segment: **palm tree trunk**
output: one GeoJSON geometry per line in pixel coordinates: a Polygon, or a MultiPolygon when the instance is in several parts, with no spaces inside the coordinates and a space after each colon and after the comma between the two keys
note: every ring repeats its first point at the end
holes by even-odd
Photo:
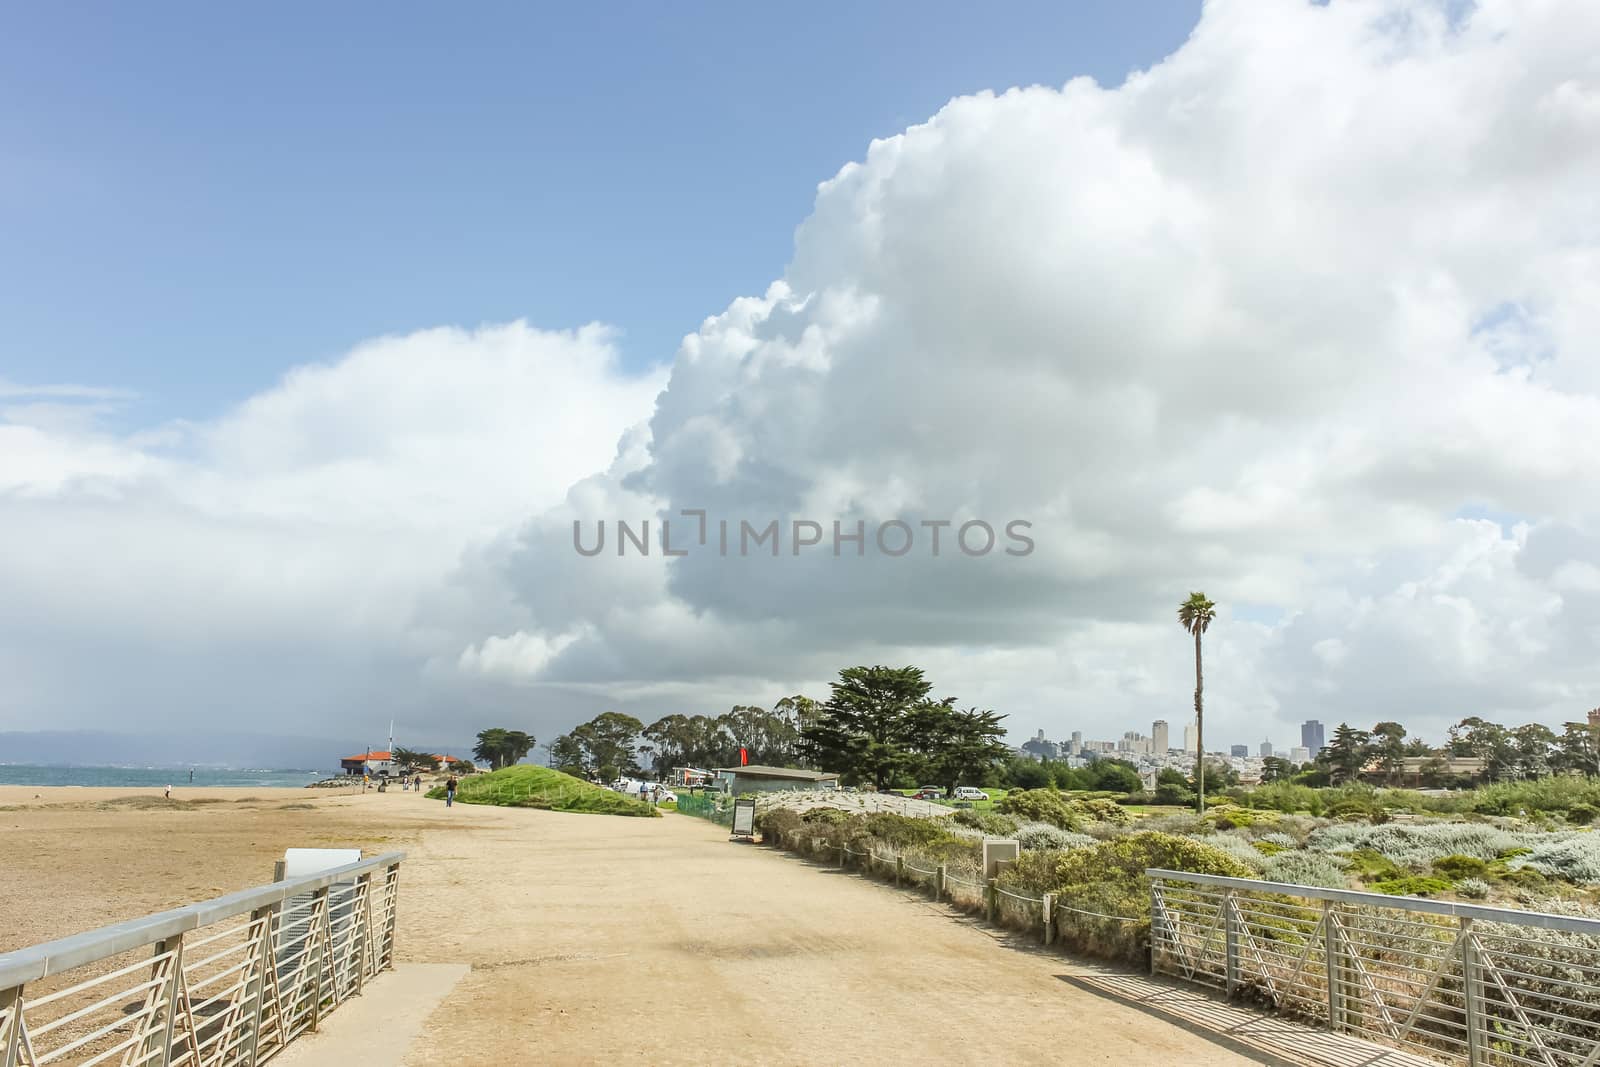
{"type": "Polygon", "coordinates": [[[1196,716],[1198,813],[1203,816],[1205,809],[1204,748],[1203,737],[1203,687],[1201,633],[1197,628],[1195,634],[1196,682],[1194,701],[1196,716]]]}

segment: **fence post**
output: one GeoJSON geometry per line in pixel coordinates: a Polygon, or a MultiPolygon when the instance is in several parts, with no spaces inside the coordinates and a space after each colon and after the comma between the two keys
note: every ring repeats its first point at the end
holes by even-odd
{"type": "Polygon", "coordinates": [[[896,857],[896,869],[895,876],[896,886],[903,885],[904,871],[905,866],[903,857],[897,854],[896,857]]]}
{"type": "Polygon", "coordinates": [[[987,882],[987,918],[990,923],[996,923],[998,914],[998,878],[989,878],[987,882]]]}
{"type": "Polygon", "coordinates": [[[1469,1067],[1481,1067],[1483,1050],[1480,1045],[1481,1025],[1481,1002],[1479,989],[1480,963],[1472,930],[1473,922],[1472,918],[1463,918],[1459,920],[1462,936],[1463,986],[1466,1017],[1467,1039],[1467,1055],[1469,1067]]]}
{"type": "Polygon", "coordinates": [[[1230,999],[1234,996],[1239,984],[1239,957],[1238,952],[1239,918],[1234,895],[1234,890],[1230,888],[1224,892],[1222,903],[1224,909],[1226,994],[1230,999]]]}
{"type": "Polygon", "coordinates": [[[23,987],[21,985],[0,991],[0,1012],[4,1013],[5,1020],[4,1028],[0,1030],[0,1064],[4,1067],[16,1067],[20,1056],[20,1040],[23,987]]]}
{"type": "Polygon", "coordinates": [[[184,935],[179,934],[158,944],[157,951],[165,953],[171,945],[172,956],[169,962],[169,976],[166,980],[166,989],[164,994],[165,1010],[161,1034],[155,1039],[159,1041],[160,1056],[154,1061],[165,1067],[171,1062],[179,995],[182,979],[184,935]]]}
{"type": "Polygon", "coordinates": [[[258,957],[249,988],[255,989],[251,1023],[244,1052],[246,1067],[256,1067],[266,997],[269,988],[268,969],[275,966],[276,956],[273,935],[273,921],[282,905],[270,905],[251,912],[251,922],[260,924],[259,940],[256,946],[258,957]]]}
{"type": "Polygon", "coordinates": [[[329,887],[314,891],[312,914],[316,927],[308,931],[308,938],[315,953],[315,964],[312,1009],[309,1030],[316,1032],[321,1021],[325,973],[323,946],[331,928],[329,909],[329,887]]]}
{"type": "Polygon", "coordinates": [[[1329,1029],[1337,1031],[1342,1027],[1342,997],[1338,937],[1335,925],[1335,911],[1333,901],[1324,901],[1323,906],[1325,968],[1327,983],[1329,1029]]]}
{"type": "Polygon", "coordinates": [[[1047,947],[1053,943],[1055,931],[1054,920],[1054,908],[1056,893],[1048,892],[1043,895],[1042,907],[1043,931],[1043,942],[1047,947]]]}
{"type": "Polygon", "coordinates": [[[1153,977],[1158,972],[1158,946],[1162,940],[1165,926],[1165,913],[1161,903],[1161,881],[1152,878],[1151,887],[1151,924],[1149,966],[1150,973],[1153,977]]]}
{"type": "Polygon", "coordinates": [[[847,869],[848,852],[846,845],[842,844],[839,847],[839,867],[841,871],[847,869]]]}
{"type": "Polygon", "coordinates": [[[935,900],[941,900],[944,898],[946,892],[947,864],[938,864],[935,886],[935,900]]]}

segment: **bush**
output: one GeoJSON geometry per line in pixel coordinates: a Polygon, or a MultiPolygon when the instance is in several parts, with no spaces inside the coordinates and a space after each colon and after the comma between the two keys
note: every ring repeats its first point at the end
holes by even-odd
{"type": "Polygon", "coordinates": [[[1472,899],[1480,900],[1486,898],[1490,892],[1490,884],[1479,878],[1470,877],[1458,880],[1455,884],[1455,890],[1459,895],[1472,899]]]}
{"type": "Polygon", "coordinates": [[[1575,802],[1567,809],[1566,816],[1569,822],[1578,825],[1591,825],[1600,814],[1600,809],[1590,804],[1582,802],[1575,802]]]}
{"type": "Polygon", "coordinates": [[[1412,875],[1371,884],[1372,889],[1389,895],[1426,897],[1438,895],[1450,890],[1451,883],[1443,879],[1429,876],[1412,875]]]}
{"type": "Polygon", "coordinates": [[[1350,885],[1350,877],[1343,865],[1331,856],[1307,851],[1285,851],[1266,859],[1260,876],[1265,881],[1326,888],[1348,889],[1350,885]]]}
{"type": "Polygon", "coordinates": [[[1299,843],[1292,835],[1279,831],[1264,833],[1257,838],[1255,843],[1259,847],[1263,845],[1274,847],[1280,850],[1287,849],[1295,849],[1299,847],[1299,843]]]}
{"type": "Polygon", "coordinates": [[[1551,877],[1559,878],[1581,885],[1600,885],[1600,833],[1580,832],[1549,835],[1546,840],[1535,843],[1529,853],[1509,860],[1508,867],[1513,871],[1529,869],[1551,877]]]}
{"type": "Polygon", "coordinates": [[[1224,833],[1198,838],[1202,842],[1228,854],[1255,874],[1264,868],[1266,858],[1262,853],[1243,838],[1232,834],[1224,833]]]}
{"type": "Polygon", "coordinates": [[[1250,878],[1253,870],[1225,852],[1197,840],[1145,830],[1068,852],[1027,852],[1001,874],[1001,883],[1010,889],[1037,896],[1050,891],[1069,899],[1073,908],[1115,917],[1102,918],[1063,912],[1058,923],[1062,939],[1071,948],[1114,959],[1131,960],[1139,958],[1148,940],[1150,884],[1144,873],[1148,867],[1250,878]]]}
{"type": "Polygon", "coordinates": [[[1454,854],[1434,861],[1433,868],[1438,875],[1455,880],[1483,877],[1489,866],[1485,860],[1469,856],[1454,854]]]}
{"type": "Polygon", "coordinates": [[[1065,830],[1048,823],[1037,822],[1024,824],[1016,831],[1015,836],[1023,850],[1037,851],[1044,850],[1064,851],[1094,844],[1096,839],[1086,834],[1065,830]]]}
{"type": "Polygon", "coordinates": [[[1334,853],[1354,853],[1361,850],[1370,850],[1401,866],[1423,868],[1446,856],[1461,855],[1487,860],[1496,858],[1504,850],[1529,844],[1531,835],[1504,830],[1481,823],[1421,823],[1417,824],[1391,824],[1382,826],[1342,825],[1330,826],[1316,832],[1310,838],[1311,847],[1334,853]]]}
{"type": "Polygon", "coordinates": [[[1022,820],[1030,822],[1044,822],[1066,830],[1078,830],[1084,820],[1071,810],[1064,795],[1052,789],[1029,789],[1010,792],[996,804],[996,811],[1015,816],[1022,820]]]}
{"type": "Polygon", "coordinates": [[[1011,837],[1017,832],[1020,824],[1019,820],[1003,813],[991,812],[978,812],[967,808],[955,812],[949,819],[956,824],[973,829],[992,836],[1011,837]]]}
{"type": "Polygon", "coordinates": [[[1156,805],[1179,806],[1192,806],[1195,802],[1195,794],[1185,787],[1169,783],[1158,785],[1149,802],[1156,805]]]}

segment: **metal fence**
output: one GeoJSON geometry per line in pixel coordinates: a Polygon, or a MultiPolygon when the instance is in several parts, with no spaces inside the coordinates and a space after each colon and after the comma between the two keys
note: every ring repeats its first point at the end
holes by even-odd
{"type": "Polygon", "coordinates": [[[1151,969],[1216,987],[1229,997],[1246,998],[1321,1025],[1434,1058],[1479,1067],[1596,1067],[1600,1062],[1600,920],[1570,916],[1152,869],[1151,969]]]}
{"type": "Polygon", "coordinates": [[[300,876],[13,952],[0,956],[0,1067],[41,1067],[48,1064],[182,1065],[186,1067],[231,1067],[263,1063],[364,988],[364,983],[393,964],[399,871],[404,853],[392,852],[314,875],[300,876]]]}
{"type": "Polygon", "coordinates": [[[702,794],[685,793],[678,793],[676,808],[679,813],[706,819],[720,825],[731,825],[733,817],[733,799],[725,794],[718,792],[713,792],[702,794]]]}

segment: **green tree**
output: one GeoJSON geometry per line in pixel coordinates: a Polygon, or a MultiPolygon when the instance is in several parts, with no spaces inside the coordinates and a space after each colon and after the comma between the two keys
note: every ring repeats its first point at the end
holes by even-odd
{"type": "MultiPolygon", "coordinates": [[[[1196,685],[1194,695],[1196,723],[1197,755],[1203,756],[1205,752],[1203,737],[1203,697],[1202,636],[1216,616],[1215,605],[1200,592],[1192,592],[1189,597],[1178,609],[1178,618],[1184,629],[1194,636],[1196,685]]],[[[1197,800],[1199,813],[1204,814],[1205,800],[1204,761],[1200,760],[1197,778],[1197,800]]]]}
{"type": "Polygon", "coordinates": [[[512,765],[523,759],[534,748],[535,738],[526,732],[496,728],[492,728],[479,732],[473,752],[476,758],[489,762],[493,771],[512,765]]]}
{"type": "Polygon", "coordinates": [[[584,766],[608,782],[620,776],[635,774],[641,771],[637,759],[637,743],[644,730],[643,724],[636,718],[617,712],[605,712],[573,729],[570,734],[582,749],[584,766]]]}
{"type": "Polygon", "coordinates": [[[1527,779],[1535,779],[1549,776],[1556,758],[1557,738],[1553,731],[1541,724],[1534,723],[1521,726],[1512,731],[1511,742],[1515,749],[1517,776],[1527,779]]]}
{"type": "Polygon", "coordinates": [[[1285,758],[1274,756],[1263,757],[1262,778],[1263,783],[1287,780],[1294,772],[1294,765],[1285,758]]]}
{"type": "Polygon", "coordinates": [[[585,754],[581,743],[571,734],[559,735],[548,747],[550,761],[552,766],[561,771],[579,777],[587,777],[593,769],[585,765],[585,754]]]}
{"type": "MultiPolygon", "coordinates": [[[[1003,717],[992,711],[970,708],[964,711],[954,707],[954,698],[940,701],[924,700],[910,711],[908,745],[922,760],[922,773],[951,794],[958,785],[984,782],[996,764],[1005,759],[1009,751],[1001,739],[1004,735],[1003,717]]],[[[1049,768],[1041,766],[1048,785],[1051,774],[1049,768]]]]}
{"type": "Polygon", "coordinates": [[[1382,770],[1391,784],[1398,781],[1404,769],[1406,729],[1400,723],[1387,721],[1376,724],[1371,733],[1372,752],[1376,757],[1382,770]]]}
{"type": "Polygon", "coordinates": [[[1131,793],[1137,792],[1141,789],[1142,783],[1136,767],[1126,761],[1115,759],[1100,759],[1091,764],[1087,769],[1093,778],[1092,789],[1112,792],[1131,793]]]}
{"type": "Polygon", "coordinates": [[[401,768],[426,768],[430,770],[437,770],[440,763],[439,756],[432,754],[397,746],[391,752],[391,757],[401,768]]]}
{"type": "Polygon", "coordinates": [[[910,769],[914,759],[911,747],[912,712],[923,703],[932,687],[918,667],[857,666],[840,671],[840,680],[831,684],[831,695],[802,735],[803,749],[817,766],[847,774],[882,789],[898,774],[910,769]]]}
{"type": "Polygon", "coordinates": [[[1367,732],[1352,727],[1347,723],[1341,723],[1335,732],[1334,739],[1322,753],[1322,761],[1327,767],[1332,783],[1336,785],[1355,780],[1367,764],[1371,754],[1370,736],[1367,732]]]}
{"type": "Polygon", "coordinates": [[[1475,757],[1482,762],[1482,777],[1489,782],[1498,782],[1515,776],[1519,756],[1512,734],[1502,726],[1487,721],[1477,716],[1470,716],[1449,729],[1449,745],[1452,755],[1459,757],[1475,757]]]}
{"type": "Polygon", "coordinates": [[[1582,722],[1569,722],[1564,724],[1563,733],[1556,742],[1555,766],[1561,770],[1590,777],[1600,776],[1600,723],[1582,722]]]}

